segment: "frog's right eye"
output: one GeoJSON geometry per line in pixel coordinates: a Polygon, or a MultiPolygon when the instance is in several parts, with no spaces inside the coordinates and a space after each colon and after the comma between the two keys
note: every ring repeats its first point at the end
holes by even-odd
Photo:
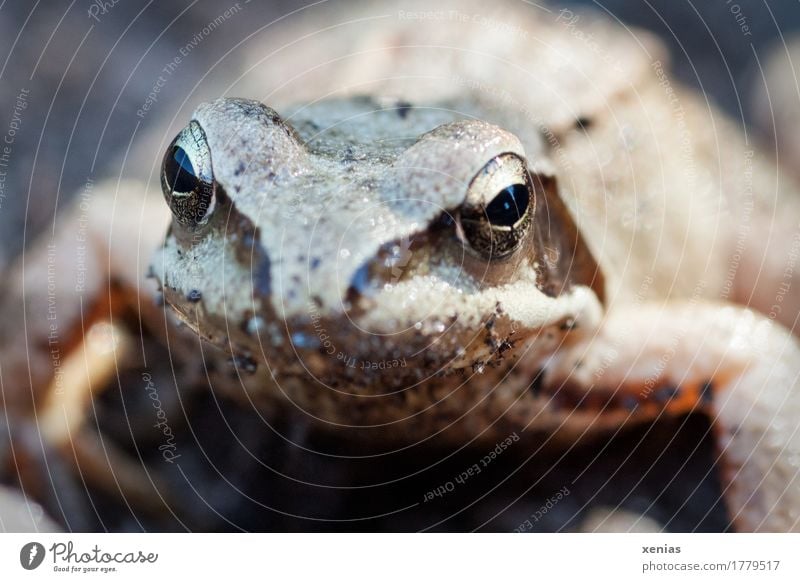
{"type": "Polygon", "coordinates": [[[210,150],[203,129],[196,121],[192,121],[187,127],[180,132],[168,147],[162,163],[161,182],[163,195],[177,221],[185,225],[194,226],[205,223],[213,211],[215,205],[214,184],[210,150]]]}

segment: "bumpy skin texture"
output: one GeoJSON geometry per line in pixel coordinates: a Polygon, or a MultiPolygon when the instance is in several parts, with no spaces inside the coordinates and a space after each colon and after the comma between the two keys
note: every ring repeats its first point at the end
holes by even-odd
{"type": "Polygon", "coordinates": [[[798,204],[778,190],[769,161],[762,161],[717,110],[669,82],[659,49],[640,35],[627,36],[603,21],[581,20],[579,29],[564,15],[505,3],[494,16],[475,6],[473,11],[489,19],[459,22],[459,36],[439,19],[405,22],[400,15],[382,18],[373,35],[348,35],[348,25],[334,26],[309,46],[309,64],[321,46],[336,47],[328,67],[300,70],[310,102],[271,109],[247,100],[221,99],[198,107],[193,117],[205,129],[211,149],[219,204],[207,225],[187,229],[175,224],[154,263],[169,303],[202,335],[268,370],[254,396],[289,400],[310,416],[335,425],[362,428],[355,434],[418,440],[440,430],[461,441],[522,429],[567,441],[583,432],[651,419],[661,414],[705,410],[714,419],[726,465],[731,513],[741,529],[789,530],[798,528],[798,441],[789,421],[797,403],[797,341],[772,320],[794,322],[798,301],[784,291],[795,279],[787,240],[797,227],[773,209],[798,204]],[[507,151],[525,157],[536,184],[537,210],[527,242],[509,259],[488,261],[470,253],[440,218],[462,205],[472,177],[492,158],[507,151]],[[771,319],[716,302],[737,299],[771,314],[771,319]],[[519,34],[507,34],[490,22],[515,22],[519,34]],[[342,98],[328,95],[339,90],[370,95],[342,98]],[[779,244],[764,236],[768,227],[779,234],[779,244]]]}
{"type": "MultiPolygon", "coordinates": [[[[600,303],[590,288],[600,277],[596,265],[577,237],[558,237],[564,225],[544,231],[511,257],[491,264],[473,254],[456,239],[454,228],[440,225],[442,214],[453,213],[464,200],[469,182],[495,156],[506,153],[526,155],[518,139],[498,126],[434,108],[398,114],[396,106],[383,110],[371,99],[324,103],[305,109],[289,129],[271,110],[244,100],[221,100],[200,108],[194,117],[205,129],[212,152],[219,204],[208,224],[186,230],[176,223],[154,267],[162,270],[166,297],[193,327],[229,349],[266,362],[278,377],[299,377],[301,397],[306,398],[309,373],[345,391],[356,390],[359,397],[403,391],[411,382],[426,381],[418,391],[429,393],[424,406],[437,399],[431,391],[453,380],[431,379],[457,369],[463,372],[487,364],[530,332],[552,326],[550,344],[563,334],[562,323],[570,318],[586,325],[597,325],[600,303]],[[546,268],[538,250],[550,246],[591,265],[579,287],[566,280],[557,290],[545,288],[546,268]],[[387,260],[382,250],[406,242],[409,249],[394,271],[375,273],[372,267],[387,260]],[[313,123],[337,128],[317,141],[309,129],[313,123]],[[405,361],[386,370],[363,363],[405,361]],[[339,159],[330,154],[333,147],[350,152],[339,159]],[[250,154],[233,156],[246,143],[250,154]],[[192,290],[200,290],[203,299],[193,302],[192,290]],[[352,117],[365,127],[342,121],[352,117]]],[[[385,408],[367,406],[368,423],[400,420],[409,414],[402,403],[385,408]]],[[[361,423],[352,406],[337,405],[331,422],[361,423]]],[[[537,194],[542,224],[552,218],[556,197],[548,203],[544,186],[537,194]]]]}

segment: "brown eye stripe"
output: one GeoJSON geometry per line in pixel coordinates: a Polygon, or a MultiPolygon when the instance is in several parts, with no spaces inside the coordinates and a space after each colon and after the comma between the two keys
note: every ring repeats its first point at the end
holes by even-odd
{"type": "Polygon", "coordinates": [[[586,285],[594,291],[601,303],[605,303],[605,283],[602,271],[577,228],[570,213],[558,194],[555,177],[533,175],[534,188],[541,193],[533,218],[532,233],[529,250],[531,256],[536,262],[540,290],[548,295],[555,297],[577,285],[586,285]]]}

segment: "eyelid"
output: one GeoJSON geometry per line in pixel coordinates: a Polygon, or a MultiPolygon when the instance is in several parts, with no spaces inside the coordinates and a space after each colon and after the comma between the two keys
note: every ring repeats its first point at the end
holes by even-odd
{"type": "Polygon", "coordinates": [[[493,158],[473,179],[469,186],[465,203],[471,206],[487,206],[495,197],[497,193],[512,185],[528,182],[528,171],[525,161],[517,155],[512,153],[506,153],[493,158]]]}

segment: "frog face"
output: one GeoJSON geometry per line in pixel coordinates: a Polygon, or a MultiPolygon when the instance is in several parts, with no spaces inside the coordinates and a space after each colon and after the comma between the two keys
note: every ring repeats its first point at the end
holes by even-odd
{"type": "Polygon", "coordinates": [[[162,170],[162,189],[174,221],[154,264],[168,303],[199,334],[240,356],[267,364],[272,373],[306,373],[393,385],[415,378],[498,362],[524,348],[551,349],[568,328],[597,321],[603,296],[603,277],[561,200],[543,147],[526,154],[520,139],[508,130],[486,122],[462,104],[413,105],[357,98],[320,102],[294,110],[284,117],[258,102],[225,98],[199,107],[190,122],[167,149],[162,170]]]}

